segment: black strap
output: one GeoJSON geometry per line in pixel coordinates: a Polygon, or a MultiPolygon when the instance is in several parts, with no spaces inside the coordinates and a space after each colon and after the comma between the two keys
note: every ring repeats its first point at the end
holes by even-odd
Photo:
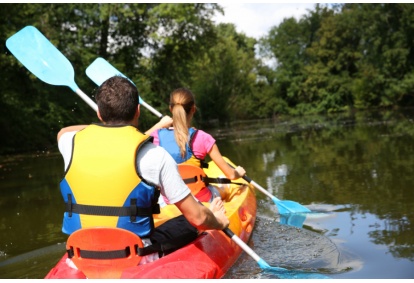
{"type": "MultiPolygon", "coordinates": [[[[122,250],[98,251],[82,250],[79,250],[80,256],[81,258],[96,259],[114,259],[125,258],[129,257],[131,253],[130,248],[129,246],[122,250]]],[[[74,254],[73,247],[69,247],[71,248],[68,250],[67,249],[68,257],[71,258],[75,255],[74,254]]],[[[138,247],[138,244],[134,246],[138,247]]]]}
{"type": "MultiPolygon", "coordinates": [[[[207,187],[210,183],[219,184],[231,184],[244,185],[244,183],[232,182],[233,181],[227,178],[218,178],[202,177],[202,180],[205,184],[207,187]]],[[[184,183],[187,184],[194,183],[198,181],[198,177],[196,174],[196,176],[189,178],[187,178],[183,179],[184,183]]]]}
{"type": "Polygon", "coordinates": [[[146,247],[141,248],[137,246],[136,245],[138,255],[143,256],[158,252],[161,256],[170,252],[178,249],[184,246],[195,239],[195,238],[194,234],[190,234],[186,235],[182,235],[178,238],[171,239],[167,240],[165,240],[161,243],[156,242],[146,247]]]}
{"type": "Polygon", "coordinates": [[[201,168],[207,168],[205,169],[209,168],[209,164],[203,160],[200,160],[201,168]]]}
{"type": "Polygon", "coordinates": [[[217,178],[203,177],[203,181],[207,184],[213,183],[218,184],[231,184],[244,185],[244,183],[233,182],[233,181],[227,178],[217,178]]]}
{"type": "Polygon", "coordinates": [[[189,141],[188,143],[190,148],[192,152],[194,157],[200,161],[200,164],[201,168],[208,168],[209,166],[209,165],[204,159],[200,159],[195,156],[194,153],[193,147],[193,143],[197,134],[199,130],[197,129],[195,129],[195,130],[191,136],[190,135],[189,141]]]}
{"type": "Polygon", "coordinates": [[[183,179],[183,180],[185,184],[196,183],[198,180],[198,176],[193,176],[195,177],[187,178],[183,179]]]}
{"type": "Polygon", "coordinates": [[[71,194],[67,194],[68,202],[66,204],[66,211],[68,211],[68,216],[71,217],[72,217],[72,208],[73,206],[72,201],[71,194]]]}
{"type": "Polygon", "coordinates": [[[139,256],[145,256],[154,253],[159,252],[157,253],[162,252],[162,248],[160,244],[159,243],[155,243],[153,244],[143,248],[137,247],[137,252],[139,256]]]}
{"type": "Polygon", "coordinates": [[[131,199],[131,203],[130,207],[122,207],[102,206],[86,205],[80,204],[76,204],[72,203],[71,196],[72,195],[68,194],[68,201],[69,202],[65,203],[66,208],[66,212],[68,212],[70,218],[72,215],[72,213],[83,214],[87,215],[110,216],[131,216],[131,221],[135,221],[136,216],[152,216],[152,214],[160,214],[160,208],[158,203],[154,204],[150,207],[145,208],[136,206],[136,199],[131,199]]]}

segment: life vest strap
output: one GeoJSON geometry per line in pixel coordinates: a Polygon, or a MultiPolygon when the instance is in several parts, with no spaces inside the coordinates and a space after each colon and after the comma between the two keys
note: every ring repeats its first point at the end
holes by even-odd
{"type": "Polygon", "coordinates": [[[218,184],[231,184],[244,185],[244,183],[233,182],[233,181],[227,178],[219,178],[203,177],[203,180],[205,183],[207,185],[211,183],[218,184]]]}
{"type": "Polygon", "coordinates": [[[133,202],[130,207],[123,207],[101,206],[87,205],[79,204],[75,204],[70,201],[65,203],[66,210],[69,214],[69,217],[73,213],[89,215],[104,216],[129,216],[133,217],[138,216],[151,216],[154,214],[160,214],[160,208],[159,204],[153,204],[153,206],[145,208],[141,207],[137,207],[133,202]]]}
{"type": "Polygon", "coordinates": [[[198,176],[193,176],[195,177],[187,178],[183,179],[184,183],[187,184],[196,183],[198,180],[198,176]]]}
{"type": "MultiPolygon", "coordinates": [[[[245,185],[242,183],[234,182],[231,180],[227,178],[218,178],[202,177],[202,180],[205,184],[207,187],[210,183],[219,184],[230,184],[245,185]]],[[[196,174],[196,176],[188,178],[184,178],[183,180],[185,184],[197,183],[196,182],[198,181],[198,177],[196,174]]]]}
{"type": "MultiPolygon", "coordinates": [[[[128,246],[124,249],[120,250],[100,251],[96,251],[86,250],[80,249],[79,252],[81,258],[96,259],[115,259],[126,258],[130,256],[131,254],[130,247],[128,246]]],[[[68,251],[67,249],[68,258],[72,258],[74,255],[74,251],[72,246],[68,251]]],[[[135,246],[138,247],[138,245],[135,246]]]]}
{"type": "Polygon", "coordinates": [[[160,257],[164,256],[164,251],[166,251],[179,248],[183,246],[189,242],[187,239],[172,239],[161,244],[159,243],[155,243],[149,246],[141,248],[137,246],[137,254],[140,256],[145,256],[154,253],[158,252],[160,257]]]}

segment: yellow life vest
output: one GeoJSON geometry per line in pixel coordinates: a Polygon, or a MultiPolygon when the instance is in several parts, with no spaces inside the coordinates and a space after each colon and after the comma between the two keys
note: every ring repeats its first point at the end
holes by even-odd
{"type": "Polygon", "coordinates": [[[159,213],[158,198],[160,189],[143,182],[137,171],[136,158],[138,151],[143,144],[153,139],[139,132],[137,128],[129,125],[115,126],[108,126],[92,124],[74,135],[73,148],[71,162],[61,183],[61,192],[66,204],[62,232],[70,234],[81,228],[100,226],[125,228],[143,237],[150,235],[154,227],[152,214],[159,213]]]}

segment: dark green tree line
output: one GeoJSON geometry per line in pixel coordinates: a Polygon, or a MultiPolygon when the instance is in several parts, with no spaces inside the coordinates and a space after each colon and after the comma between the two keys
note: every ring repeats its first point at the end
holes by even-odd
{"type": "MultiPolygon", "coordinates": [[[[301,115],[373,108],[413,106],[414,69],[414,5],[401,3],[381,3],[318,4],[300,19],[285,18],[280,25],[272,27],[266,36],[258,40],[237,32],[233,24],[215,24],[213,20],[214,13],[224,13],[219,4],[199,3],[181,4],[159,3],[9,3],[0,5],[0,34],[3,44],[3,51],[0,55],[0,79],[2,87],[0,94],[0,130],[6,138],[0,140],[0,153],[56,149],[56,133],[63,126],[97,121],[96,114],[67,87],[46,85],[24,68],[8,51],[4,44],[6,39],[27,25],[35,25],[69,60],[75,69],[75,80],[82,90],[92,97],[96,86],[85,76],[85,69],[98,57],[102,57],[135,82],[143,99],[163,114],[168,114],[168,94],[177,87],[188,87],[195,93],[198,109],[195,121],[199,126],[206,126],[216,121],[222,126],[233,120],[267,118],[286,114],[301,115]],[[271,57],[277,62],[274,68],[261,59],[271,57]]],[[[143,108],[140,129],[146,130],[159,119],[143,108]]]]}

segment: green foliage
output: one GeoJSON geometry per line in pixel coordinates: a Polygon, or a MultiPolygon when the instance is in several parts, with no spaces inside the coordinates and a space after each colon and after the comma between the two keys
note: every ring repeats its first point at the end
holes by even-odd
{"type": "Polygon", "coordinates": [[[272,28],[268,36],[262,39],[262,52],[268,56],[272,53],[278,64],[275,73],[274,84],[279,85],[270,96],[281,96],[288,104],[290,114],[325,113],[356,109],[403,106],[412,106],[414,102],[412,94],[412,75],[414,63],[413,36],[413,5],[405,4],[343,4],[330,7],[317,5],[314,10],[298,21],[293,18],[286,19],[277,27],[272,28]]]}
{"type": "MultiPolygon", "coordinates": [[[[82,90],[92,97],[96,86],[85,76],[85,70],[96,57],[103,57],[134,81],[145,101],[163,114],[168,114],[169,92],[178,87],[188,87],[195,92],[198,109],[195,120],[198,125],[207,125],[212,122],[223,124],[239,119],[268,118],[286,114],[299,115],[345,111],[361,109],[414,106],[414,5],[402,3],[372,3],[318,4],[300,19],[285,18],[280,25],[272,27],[266,36],[257,40],[236,31],[234,24],[215,24],[212,20],[214,13],[224,13],[219,4],[196,3],[8,3],[0,5],[0,34],[3,42],[26,25],[36,26],[71,62],[75,71],[75,80],[82,90]],[[266,62],[270,59],[277,63],[272,68],[266,62]]],[[[0,96],[0,130],[7,139],[0,140],[0,153],[30,150],[56,150],[56,133],[64,126],[98,121],[96,115],[79,97],[66,87],[48,85],[38,80],[11,55],[3,44],[3,51],[0,55],[0,78],[2,89],[0,96]]],[[[159,119],[143,107],[139,127],[145,131],[159,119]]]]}
{"type": "Polygon", "coordinates": [[[191,87],[194,91],[196,95],[196,101],[200,113],[197,117],[199,123],[207,123],[212,120],[217,119],[222,123],[230,120],[230,117],[245,117],[243,110],[243,99],[251,92],[256,80],[254,69],[257,64],[254,55],[254,47],[255,41],[241,34],[237,34],[234,25],[230,24],[222,24],[217,27],[217,35],[218,39],[216,44],[204,53],[204,55],[195,60],[191,67],[191,87]]]}

